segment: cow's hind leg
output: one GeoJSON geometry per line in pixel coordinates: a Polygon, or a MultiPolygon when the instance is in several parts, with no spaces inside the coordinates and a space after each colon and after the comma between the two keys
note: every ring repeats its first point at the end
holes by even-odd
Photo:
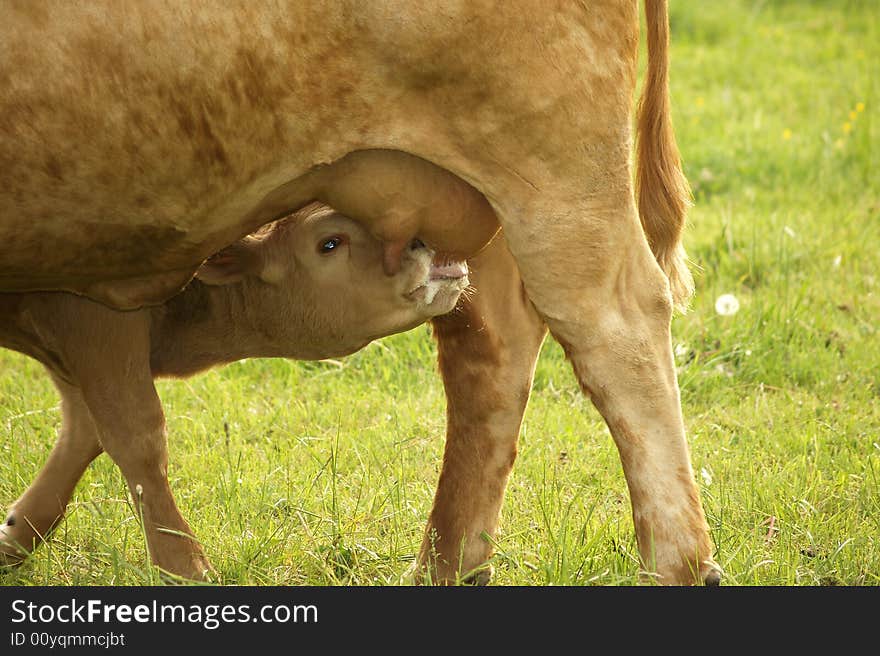
{"type": "Polygon", "coordinates": [[[43,467],[34,481],[10,509],[5,522],[0,528],[0,560],[9,564],[18,562],[34,550],[48,535],[63,517],[69,500],[76,485],[87,467],[101,452],[95,425],[78,389],[57,379],[55,383],[61,395],[62,422],[57,441],[43,467]]]}
{"type": "Polygon", "coordinates": [[[508,478],[516,456],[517,440],[523,415],[529,395],[534,368],[546,328],[524,293],[517,269],[502,237],[498,236],[483,253],[470,263],[474,293],[453,312],[433,321],[447,398],[447,437],[441,474],[419,559],[417,580],[436,583],[487,582],[491,573],[488,561],[508,478]]]}
{"type": "Polygon", "coordinates": [[[689,458],[671,349],[670,326],[672,302],[668,281],[651,253],[638,220],[628,179],[605,190],[566,199],[560,196],[533,205],[516,220],[501,220],[530,298],[569,358],[582,388],[602,414],[618,448],[631,497],[633,516],[643,567],[664,584],[718,583],[720,571],[711,559],[712,549],[689,458]]]}

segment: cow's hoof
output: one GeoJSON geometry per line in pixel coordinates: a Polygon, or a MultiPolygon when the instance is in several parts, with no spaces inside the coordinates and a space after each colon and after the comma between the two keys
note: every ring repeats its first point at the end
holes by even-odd
{"type": "Polygon", "coordinates": [[[494,569],[492,565],[487,564],[469,573],[462,578],[462,584],[467,585],[480,586],[484,586],[488,585],[494,573],[494,569]]]}
{"type": "Polygon", "coordinates": [[[704,585],[708,587],[716,587],[720,586],[723,571],[716,563],[710,561],[704,565],[703,580],[704,585]]]}
{"type": "Polygon", "coordinates": [[[421,585],[422,581],[422,570],[417,559],[410,564],[410,565],[400,576],[398,583],[405,586],[414,586],[421,585]]]}

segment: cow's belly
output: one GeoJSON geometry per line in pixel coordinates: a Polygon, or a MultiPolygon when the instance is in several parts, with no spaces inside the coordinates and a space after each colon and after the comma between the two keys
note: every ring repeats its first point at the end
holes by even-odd
{"type": "MultiPolygon", "coordinates": [[[[515,7],[504,17],[475,5],[470,16],[450,15],[431,26],[432,15],[405,3],[392,11],[362,3],[291,2],[286,9],[261,3],[173,6],[117,3],[88,7],[36,1],[3,8],[7,27],[0,53],[0,290],[59,289],[83,292],[122,308],[162,300],[178,289],[204,258],[267,221],[309,200],[308,171],[361,149],[392,149],[419,155],[467,179],[498,207],[546,187],[578,168],[583,149],[571,137],[592,138],[590,95],[575,83],[582,65],[565,61],[565,45],[581,36],[552,24],[545,35],[553,48],[535,38],[537,22],[515,7]],[[509,21],[517,20],[491,33],[492,20],[509,21]]],[[[623,90],[616,101],[623,109],[629,101],[626,61],[620,70],[587,69],[584,84],[607,78],[623,90]]]]}

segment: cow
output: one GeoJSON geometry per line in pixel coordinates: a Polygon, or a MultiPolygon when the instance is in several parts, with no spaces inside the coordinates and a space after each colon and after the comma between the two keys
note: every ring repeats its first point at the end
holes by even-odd
{"type": "Polygon", "coordinates": [[[384,245],[369,234],[362,225],[324,205],[314,204],[264,227],[208,259],[185,289],[161,305],[124,313],[70,292],[34,292],[0,294],[0,344],[36,358],[46,367],[61,397],[62,419],[58,441],[38,477],[13,506],[0,530],[0,560],[13,564],[32,552],[61,520],[72,491],[89,463],[106,449],[121,466],[135,500],[145,499],[143,520],[148,548],[154,564],[166,571],[199,579],[212,570],[197,540],[180,550],[180,536],[193,534],[174,502],[168,482],[163,410],[152,379],[163,376],[187,377],[210,367],[250,357],[282,357],[313,360],[349,355],[377,338],[406,330],[453,309],[469,281],[464,262],[436,262],[434,252],[415,240],[401,253],[399,271],[390,277],[384,273],[384,245]],[[132,424],[137,434],[152,438],[161,454],[158,470],[126,457],[126,429],[132,424]]]}
{"type": "Polygon", "coordinates": [[[484,288],[460,314],[435,321],[441,370],[447,390],[447,436],[443,464],[415,573],[442,582],[479,570],[485,581],[491,546],[481,535],[494,535],[544,327],[562,345],[581,387],[606,421],[621,456],[643,568],[662,584],[719,583],[720,575],[690,462],[671,348],[670,321],[674,306],[684,307],[693,285],[681,243],[689,194],[671,124],[668,85],[668,14],[666,0],[644,0],[648,51],[646,77],[633,130],[639,25],[639,0],[464,2],[421,3],[296,0],[262,3],[232,0],[219,6],[194,1],[78,4],[34,0],[4,4],[0,75],[0,290],[65,289],[126,309],[162,301],[181,288],[210,254],[310,200],[324,201],[365,224],[383,243],[388,274],[410,238],[419,238],[445,257],[479,260],[498,225],[512,260],[497,270],[517,273],[513,283],[484,267],[484,288]]]}

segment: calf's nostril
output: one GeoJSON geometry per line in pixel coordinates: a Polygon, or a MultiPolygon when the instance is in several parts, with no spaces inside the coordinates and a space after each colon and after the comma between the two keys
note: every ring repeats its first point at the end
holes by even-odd
{"type": "Polygon", "coordinates": [[[414,238],[410,243],[410,247],[413,251],[414,250],[422,248],[426,248],[426,245],[420,239],[416,238],[414,238]]]}

